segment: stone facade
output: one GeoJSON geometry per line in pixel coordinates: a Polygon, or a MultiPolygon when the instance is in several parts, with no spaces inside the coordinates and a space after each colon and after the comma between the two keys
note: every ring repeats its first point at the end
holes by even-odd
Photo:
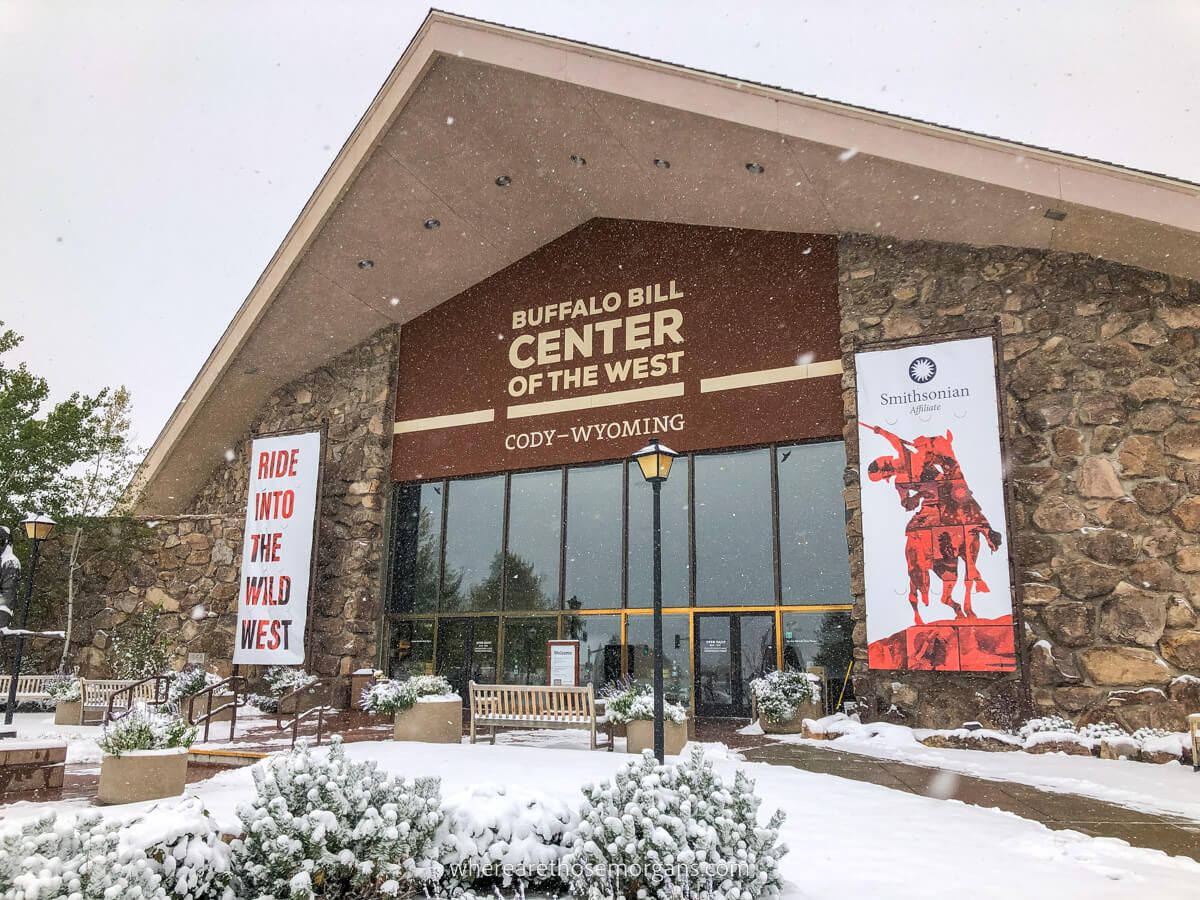
{"type": "Polygon", "coordinates": [[[1200,681],[1179,676],[1200,675],[1200,637],[1196,609],[1200,598],[1200,285],[1079,255],[1010,248],[983,248],[846,236],[839,243],[847,462],[846,489],[856,625],[856,692],[871,714],[923,725],[956,726],[971,718],[1005,726],[1026,706],[1083,720],[1115,721],[1131,730],[1147,724],[1182,730],[1184,711],[1200,711],[1200,681]],[[1029,696],[1016,676],[868,672],[866,665],[854,349],[871,342],[994,327],[1002,327],[1009,462],[1015,497],[1009,524],[1017,580],[1022,586],[1029,696]]]}
{"type": "MultiPolygon", "coordinates": [[[[109,676],[112,639],[139,610],[158,608],[160,628],[171,636],[177,665],[184,664],[188,652],[205,652],[211,669],[228,674],[235,632],[238,579],[248,477],[247,443],[253,434],[328,426],[327,457],[321,489],[320,530],[313,604],[308,626],[310,669],[320,675],[343,675],[376,660],[384,559],[392,387],[395,376],[396,329],[385,329],[359,346],[274,393],[257,416],[252,432],[219,467],[192,503],[187,515],[134,520],[115,520],[88,536],[77,577],[79,596],[70,654],[86,676],[109,676]]],[[[62,559],[47,559],[46,590],[61,596],[66,578],[62,559]]],[[[43,615],[43,627],[63,627],[62,605],[43,615]]],[[[37,653],[44,663],[58,658],[50,643],[39,642],[37,653]]],[[[66,542],[54,542],[62,553],[66,542]]]]}

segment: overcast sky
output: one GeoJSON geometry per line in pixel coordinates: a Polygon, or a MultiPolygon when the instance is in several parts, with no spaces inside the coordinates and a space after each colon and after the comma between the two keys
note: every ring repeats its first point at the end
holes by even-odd
{"type": "MultiPolygon", "coordinates": [[[[133,391],[137,440],[149,446],[429,8],[411,0],[211,0],[180,2],[169,0],[0,0],[0,318],[27,337],[19,355],[49,379],[57,395],[124,383],[133,391]]],[[[444,2],[444,9],[905,115],[1200,181],[1200,83],[1200,3],[1108,0],[889,2],[657,2],[653,0],[444,2]]]]}

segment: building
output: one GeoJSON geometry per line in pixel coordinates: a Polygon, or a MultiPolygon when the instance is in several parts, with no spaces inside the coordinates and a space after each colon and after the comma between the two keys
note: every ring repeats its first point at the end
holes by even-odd
{"type": "Polygon", "coordinates": [[[251,436],[290,429],[328,429],[306,660],[328,676],[378,664],[394,672],[439,670],[456,679],[544,682],[548,638],[580,639],[584,676],[596,681],[649,671],[648,491],[627,458],[653,434],[684,454],[665,487],[664,570],[669,691],[705,715],[746,715],[746,678],[769,666],[821,666],[835,694],[853,657],[852,693],[868,713],[932,725],[1011,720],[1027,699],[1046,711],[1161,726],[1200,704],[1200,644],[1195,608],[1200,592],[1200,288],[1200,188],[1179,181],[445,14],[432,12],[383,86],[157,440],[139,473],[139,512],[154,524],[128,571],[93,566],[94,595],[107,607],[76,634],[85,667],[103,668],[110,635],[140,603],[160,606],[181,649],[227,669],[234,633],[251,436]],[[1011,665],[987,672],[871,668],[867,644],[855,352],[882,342],[931,340],[949,333],[997,335],[1012,591],[976,597],[994,619],[1011,613],[1011,665]]]}

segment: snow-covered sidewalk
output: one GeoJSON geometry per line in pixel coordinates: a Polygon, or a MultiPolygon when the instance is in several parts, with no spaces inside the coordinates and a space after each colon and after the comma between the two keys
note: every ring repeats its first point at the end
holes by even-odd
{"type": "MultiPolygon", "coordinates": [[[[974,897],[1038,896],[1104,898],[1149,895],[1161,898],[1194,897],[1200,878],[1200,863],[1156,851],[1133,848],[1121,841],[1054,830],[1008,813],[908,794],[886,788],[788,768],[743,762],[721,745],[705,745],[721,774],[729,778],[741,767],[757,782],[764,818],[778,806],[789,814],[781,835],[792,850],[783,861],[788,898],[926,898],[932,890],[940,894],[966,893],[974,897]]],[[[517,787],[577,806],[582,785],[606,778],[631,759],[625,754],[563,749],[541,749],[512,745],[430,745],[385,741],[346,744],[350,757],[377,760],[382,768],[406,776],[435,775],[441,777],[443,797],[485,784],[517,787]]],[[[252,791],[251,770],[239,768],[189,786],[226,830],[237,830],[236,808],[252,791]]],[[[172,817],[182,799],[104,809],[105,816],[122,817],[153,808],[152,816],[172,817]]],[[[19,804],[0,809],[0,823],[14,822],[44,812],[49,804],[19,804]]],[[[83,801],[52,804],[64,814],[84,807],[83,801]]]]}
{"type": "Polygon", "coordinates": [[[1050,753],[1001,752],[932,748],[918,742],[925,732],[882,722],[855,726],[851,722],[845,734],[830,740],[814,740],[795,735],[766,735],[763,739],[799,744],[816,748],[862,754],[877,758],[948,770],[1000,782],[1015,782],[1055,793],[1077,794],[1147,812],[1200,821],[1200,775],[1177,763],[1157,764],[1050,753]]]}

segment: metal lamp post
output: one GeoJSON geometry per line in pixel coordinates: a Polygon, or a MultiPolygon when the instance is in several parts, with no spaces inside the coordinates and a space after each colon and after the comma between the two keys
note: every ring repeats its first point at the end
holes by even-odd
{"type": "Polygon", "coordinates": [[[26,584],[24,603],[20,611],[20,618],[16,623],[16,631],[4,721],[5,726],[11,726],[15,712],[18,681],[24,641],[24,633],[27,627],[29,610],[41,543],[50,536],[57,523],[46,515],[30,515],[21,522],[28,539],[32,541],[32,549],[29,575],[26,584]]]}
{"type": "Polygon", "coordinates": [[[653,648],[654,670],[653,686],[654,698],[654,755],[661,764],[665,759],[662,617],[661,513],[661,486],[667,479],[677,453],[659,442],[657,438],[651,438],[650,444],[631,455],[637,462],[644,478],[653,488],[653,648]]]}

